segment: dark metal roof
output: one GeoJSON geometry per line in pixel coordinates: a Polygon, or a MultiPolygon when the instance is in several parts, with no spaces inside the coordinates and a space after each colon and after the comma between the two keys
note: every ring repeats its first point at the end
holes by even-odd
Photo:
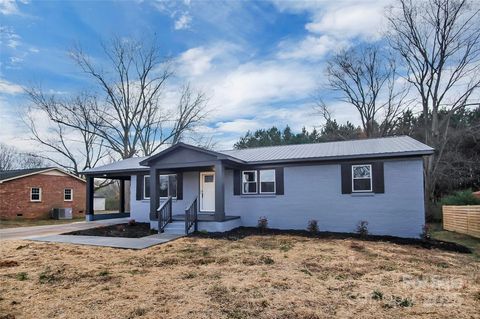
{"type": "Polygon", "coordinates": [[[229,150],[219,152],[239,159],[249,163],[272,162],[314,160],[325,160],[368,157],[381,157],[386,156],[390,157],[414,155],[425,155],[432,154],[434,149],[414,139],[407,136],[367,139],[319,143],[276,146],[252,148],[237,150],[229,150]]]}
{"type": "MultiPolygon", "coordinates": [[[[429,155],[433,153],[434,149],[414,139],[407,136],[368,139],[306,144],[277,146],[253,148],[238,150],[229,150],[214,152],[207,150],[204,151],[217,155],[218,159],[233,159],[239,163],[250,164],[261,164],[291,162],[314,161],[339,160],[361,158],[418,156],[429,155]]],[[[103,166],[90,169],[84,172],[87,174],[96,174],[114,172],[145,171],[149,168],[142,165],[146,163],[153,157],[157,157],[161,154],[167,153],[168,149],[150,157],[136,157],[116,162],[103,166]]],[[[183,143],[173,147],[188,147],[200,150],[200,148],[191,146],[183,143]]]]}
{"type": "Polygon", "coordinates": [[[0,171],[0,181],[16,178],[24,175],[28,175],[47,170],[52,168],[50,167],[46,167],[42,168],[22,169],[0,171]]]}

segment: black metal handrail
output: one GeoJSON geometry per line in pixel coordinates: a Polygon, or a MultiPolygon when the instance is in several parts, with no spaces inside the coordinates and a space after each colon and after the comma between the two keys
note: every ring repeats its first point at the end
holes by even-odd
{"type": "Polygon", "coordinates": [[[159,233],[163,232],[165,227],[168,223],[172,222],[173,219],[172,214],[172,197],[168,197],[168,199],[162,204],[158,210],[158,229],[159,233]]]}
{"type": "Polygon", "coordinates": [[[192,203],[185,211],[185,232],[188,236],[188,234],[192,226],[194,226],[194,231],[197,232],[198,230],[198,215],[197,202],[197,198],[195,198],[192,203]]]}

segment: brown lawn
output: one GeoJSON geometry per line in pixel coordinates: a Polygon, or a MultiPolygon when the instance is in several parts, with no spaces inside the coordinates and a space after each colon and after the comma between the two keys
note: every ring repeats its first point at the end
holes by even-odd
{"type": "Polygon", "coordinates": [[[271,236],[252,236],[236,241],[216,239],[185,238],[166,244],[139,251],[22,241],[3,241],[0,246],[0,318],[94,318],[329,318],[333,316],[345,318],[403,318],[408,317],[431,318],[480,318],[480,262],[469,255],[377,242],[367,242],[351,239],[313,239],[283,235],[271,236]]]}

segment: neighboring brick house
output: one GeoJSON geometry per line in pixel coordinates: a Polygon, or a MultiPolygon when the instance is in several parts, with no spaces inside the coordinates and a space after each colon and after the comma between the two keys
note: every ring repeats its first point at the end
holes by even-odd
{"type": "Polygon", "coordinates": [[[76,176],[57,168],[37,168],[35,169],[24,169],[18,170],[0,171],[0,219],[14,219],[18,218],[33,219],[48,218],[53,208],[72,208],[74,216],[80,216],[84,215],[86,200],[86,194],[85,181],[76,176]]]}

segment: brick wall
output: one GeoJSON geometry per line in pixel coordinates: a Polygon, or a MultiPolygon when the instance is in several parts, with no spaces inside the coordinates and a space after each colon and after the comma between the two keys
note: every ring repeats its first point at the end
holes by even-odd
{"type": "Polygon", "coordinates": [[[85,213],[86,191],[85,183],[77,179],[67,175],[62,176],[56,175],[49,175],[37,174],[5,182],[0,184],[0,219],[8,219],[23,218],[27,219],[44,218],[49,218],[52,208],[73,208],[73,212],[74,216],[81,216],[85,213]],[[38,187],[42,188],[42,197],[41,202],[30,202],[30,191],[31,187],[38,187]],[[73,188],[73,201],[64,201],[64,188],[73,188]],[[22,217],[17,215],[22,213],[22,217]]]}

